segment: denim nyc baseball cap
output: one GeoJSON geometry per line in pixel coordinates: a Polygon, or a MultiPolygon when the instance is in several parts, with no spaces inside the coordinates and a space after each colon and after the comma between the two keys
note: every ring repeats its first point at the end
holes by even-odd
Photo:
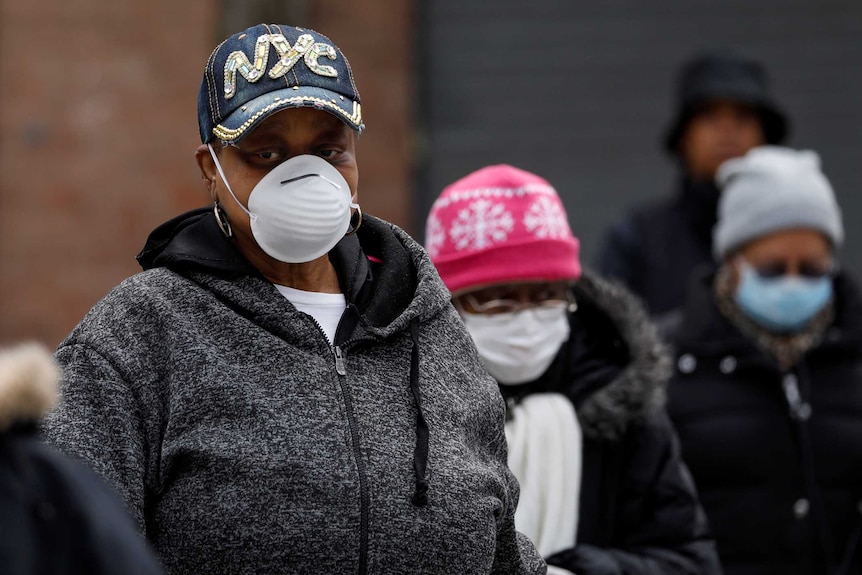
{"type": "Polygon", "coordinates": [[[202,142],[207,143],[215,139],[231,143],[239,141],[264,119],[285,108],[311,107],[331,112],[359,133],[364,129],[361,113],[360,99],[348,61],[343,54],[327,37],[312,30],[283,25],[260,24],[231,36],[217,46],[208,59],[198,97],[199,126],[202,142]]]}

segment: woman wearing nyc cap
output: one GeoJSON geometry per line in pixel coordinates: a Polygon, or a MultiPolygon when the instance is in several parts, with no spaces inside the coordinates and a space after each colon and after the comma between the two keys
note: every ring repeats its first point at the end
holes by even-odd
{"type": "Polygon", "coordinates": [[[667,320],[667,331],[677,350],[677,372],[669,390],[669,409],[712,527],[726,575],[861,573],[862,559],[859,546],[862,524],[862,301],[855,283],[839,270],[836,252],[843,239],[841,216],[831,188],[813,152],[763,146],[722,165],[717,176],[723,188],[714,246],[719,271],[692,278],[686,303],[679,314],[667,320]]]}
{"type": "Polygon", "coordinates": [[[199,97],[201,139],[196,156],[212,205],[171,219],[152,233],[138,259],[145,271],[118,286],[84,318],[56,353],[65,371],[60,405],[45,424],[48,439],[85,460],[116,485],[170,573],[412,573],[465,574],[544,573],[544,564],[529,541],[513,529],[518,485],[506,467],[503,400],[475,356],[445,288],[421,247],[397,227],[358,211],[355,141],[363,127],[359,97],[346,59],[330,40],[316,32],[287,26],[259,25],[227,39],[215,49],[206,66],[199,97]]]}
{"type": "Polygon", "coordinates": [[[426,247],[447,286],[488,371],[496,378],[509,407],[506,433],[509,443],[508,461],[522,488],[515,526],[532,539],[549,564],[549,573],[580,575],[718,573],[717,557],[692,485],[679,457],[677,441],[662,406],[671,360],[641,305],[624,289],[580,269],[577,239],[572,235],[563,206],[555,190],[543,178],[508,165],[482,168],[447,187],[435,202],[428,218],[426,247]]]}

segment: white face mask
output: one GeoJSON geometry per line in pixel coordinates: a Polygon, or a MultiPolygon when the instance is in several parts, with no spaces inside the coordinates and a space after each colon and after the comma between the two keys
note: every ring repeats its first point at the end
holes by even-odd
{"type": "Polygon", "coordinates": [[[564,342],[569,338],[570,330],[566,302],[556,306],[528,308],[517,312],[494,314],[473,314],[461,311],[461,315],[488,372],[501,384],[512,385],[527,383],[536,379],[547,370],[564,342]]]}
{"type": "Polygon", "coordinates": [[[300,155],[289,159],[268,172],[252,190],[248,200],[248,208],[242,205],[233,193],[212,147],[208,145],[218,171],[234,201],[249,215],[252,234],[262,250],[274,259],[287,263],[303,263],[311,261],[329,252],[348,231],[351,218],[351,208],[358,208],[351,197],[349,187],[341,173],[324,159],[311,155],[300,155]]]}

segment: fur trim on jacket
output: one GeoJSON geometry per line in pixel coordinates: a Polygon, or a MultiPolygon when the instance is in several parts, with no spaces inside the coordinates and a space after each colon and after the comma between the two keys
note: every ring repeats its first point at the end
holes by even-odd
{"type": "Polygon", "coordinates": [[[0,432],[6,431],[19,422],[36,422],[56,404],[57,384],[60,374],[59,369],[46,349],[38,344],[24,344],[0,351],[0,432]]]}
{"type": "Polygon", "coordinates": [[[615,379],[583,401],[578,410],[578,415],[584,434],[591,438],[619,439],[630,426],[642,423],[649,414],[665,406],[667,382],[672,374],[672,360],[669,347],[659,338],[657,330],[639,299],[630,292],[620,283],[602,278],[596,274],[585,271],[573,290],[577,301],[588,300],[601,310],[618,333],[623,345],[627,347],[630,360],[615,379]]]}

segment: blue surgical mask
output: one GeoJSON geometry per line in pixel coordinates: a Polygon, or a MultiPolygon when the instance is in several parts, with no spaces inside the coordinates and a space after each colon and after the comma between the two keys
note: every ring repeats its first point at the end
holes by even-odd
{"type": "Polygon", "coordinates": [[[801,330],[814,316],[826,306],[833,296],[832,276],[810,278],[784,275],[776,278],[763,278],[745,261],[739,260],[740,279],[735,295],[735,300],[740,309],[755,322],[772,332],[793,332],[801,330]]]}

